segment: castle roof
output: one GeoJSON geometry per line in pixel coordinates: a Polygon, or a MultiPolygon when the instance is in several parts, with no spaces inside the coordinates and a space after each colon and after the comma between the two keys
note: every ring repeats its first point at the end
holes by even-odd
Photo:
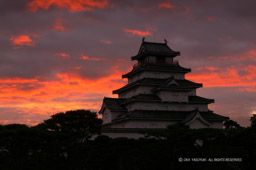
{"type": "MultiPolygon", "coordinates": [[[[153,94],[141,94],[134,96],[121,101],[121,102],[118,103],[121,105],[123,105],[127,103],[134,102],[146,102],[163,103],[187,103],[187,102],[175,102],[161,101],[161,100],[157,95],[153,94]]],[[[207,104],[214,103],[214,99],[209,99],[198,96],[188,96],[188,102],[190,104],[207,104]]]]}
{"type": "Polygon", "coordinates": [[[113,94],[117,94],[124,91],[129,89],[135,86],[139,85],[154,86],[159,87],[161,86],[167,88],[172,88],[169,84],[169,87],[167,83],[171,78],[171,80],[175,80],[179,85],[181,87],[188,88],[192,89],[202,87],[202,84],[198,83],[195,83],[191,81],[184,79],[175,79],[172,77],[168,77],[170,78],[164,79],[148,78],[144,78],[128,84],[119,89],[113,91],[113,94]]]}
{"type": "Polygon", "coordinates": [[[181,54],[179,53],[181,52],[177,52],[173,50],[167,45],[167,41],[165,41],[165,43],[147,42],[143,40],[143,41],[141,45],[140,49],[137,55],[132,57],[131,56],[132,60],[144,59],[143,58],[150,55],[157,56],[161,56],[174,57],[181,54]]]}
{"type": "MultiPolygon", "coordinates": [[[[127,110],[124,106],[125,104],[133,102],[150,102],[159,103],[163,103],[160,98],[157,95],[153,94],[141,94],[128,98],[104,98],[103,103],[105,103],[106,107],[112,111],[127,111],[127,110]]],[[[188,103],[193,104],[209,104],[214,102],[214,100],[213,99],[209,99],[198,96],[188,96],[188,103]]],[[[164,103],[178,103],[176,102],[170,102],[164,101],[164,103]]],[[[180,101],[179,103],[181,103],[180,101]]],[[[184,103],[186,103],[185,101],[184,103]]]]}
{"type": "Polygon", "coordinates": [[[142,71],[150,71],[159,72],[176,73],[186,73],[191,72],[191,69],[186,68],[179,66],[181,65],[175,64],[157,64],[147,63],[149,64],[142,65],[139,67],[134,68],[133,70],[126,74],[122,75],[122,78],[127,78],[132,76],[142,71]]]}
{"type": "Polygon", "coordinates": [[[209,99],[198,96],[188,96],[190,104],[191,103],[203,103],[207,104],[214,103],[214,99],[209,99]]]}
{"type": "Polygon", "coordinates": [[[125,101],[127,99],[115,98],[109,98],[105,97],[103,100],[103,104],[104,102],[106,106],[109,110],[114,111],[126,111],[126,110],[122,105],[121,107],[121,103],[125,101]]]}
{"type": "Polygon", "coordinates": [[[123,114],[114,119],[113,122],[117,122],[127,120],[135,120],[133,119],[140,120],[171,120],[175,121],[188,122],[192,119],[194,118],[195,114],[200,114],[200,116],[204,119],[209,122],[216,121],[224,121],[228,119],[228,117],[223,116],[216,114],[211,111],[205,112],[200,112],[196,109],[197,110],[189,111],[169,111],[149,110],[136,110],[126,113],[128,114],[123,114]]]}

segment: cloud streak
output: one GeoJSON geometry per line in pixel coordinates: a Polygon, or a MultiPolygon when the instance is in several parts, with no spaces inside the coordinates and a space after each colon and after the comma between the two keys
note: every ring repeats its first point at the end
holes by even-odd
{"type": "Polygon", "coordinates": [[[91,57],[93,58],[83,55],[81,57],[82,60],[94,61],[98,61],[102,60],[102,59],[94,57],[95,58],[91,57]]]}
{"type": "Polygon", "coordinates": [[[158,4],[158,8],[166,8],[169,9],[177,7],[176,6],[168,2],[163,2],[158,4]]]}
{"type": "Polygon", "coordinates": [[[97,8],[103,8],[107,7],[109,3],[108,2],[107,0],[64,0],[34,0],[27,4],[29,10],[33,12],[36,12],[40,9],[47,10],[52,6],[54,6],[58,8],[62,8],[67,10],[71,12],[91,11],[97,8]]]}
{"type": "Polygon", "coordinates": [[[136,35],[141,37],[151,35],[152,33],[148,30],[145,31],[133,29],[129,29],[123,28],[122,30],[127,33],[131,34],[132,35],[136,35]]]}

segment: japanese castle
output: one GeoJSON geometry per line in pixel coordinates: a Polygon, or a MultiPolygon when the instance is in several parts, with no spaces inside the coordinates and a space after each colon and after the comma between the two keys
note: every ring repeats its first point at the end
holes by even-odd
{"type": "Polygon", "coordinates": [[[166,39],[164,43],[146,42],[143,37],[143,40],[137,55],[131,57],[131,60],[136,60],[137,62],[131,71],[123,75],[122,78],[128,78],[128,84],[120,88],[113,91],[113,94],[118,94],[118,98],[111,98],[105,97],[101,108],[99,112],[102,116],[103,122],[103,134],[113,137],[131,137],[135,138],[141,136],[135,133],[137,129],[148,129],[165,128],[169,125],[172,125],[180,122],[187,125],[191,128],[223,128],[223,122],[229,118],[214,113],[214,112],[208,109],[208,104],[214,103],[215,100],[197,96],[196,89],[202,87],[202,83],[196,83],[185,79],[185,74],[191,72],[191,69],[182,67],[179,64],[174,58],[180,55],[180,52],[173,51],[167,44],[166,39]]]}

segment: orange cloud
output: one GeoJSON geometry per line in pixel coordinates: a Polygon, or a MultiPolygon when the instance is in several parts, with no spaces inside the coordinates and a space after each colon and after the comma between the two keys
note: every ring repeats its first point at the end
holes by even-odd
{"type": "Polygon", "coordinates": [[[216,67],[206,66],[204,67],[200,67],[196,68],[197,71],[201,71],[203,70],[206,71],[204,70],[211,71],[215,71],[219,69],[216,67]]]}
{"type": "Polygon", "coordinates": [[[220,70],[218,68],[218,72],[215,72],[217,69],[209,67],[205,67],[205,69],[199,69],[200,71],[199,73],[195,73],[188,75],[187,74],[187,78],[199,83],[201,82],[206,87],[236,87],[240,88],[247,89],[255,88],[256,84],[256,66],[250,65],[238,69],[233,66],[220,70]],[[239,74],[239,70],[244,72],[243,74],[239,74]]]}
{"type": "Polygon", "coordinates": [[[149,30],[143,31],[139,30],[127,29],[126,28],[122,29],[124,32],[133,34],[134,35],[143,36],[147,36],[152,34],[149,30]]]}
{"type": "Polygon", "coordinates": [[[209,66],[206,66],[205,68],[210,71],[214,71],[218,70],[218,68],[209,66]]]}
{"type": "Polygon", "coordinates": [[[158,8],[166,8],[169,9],[177,7],[176,6],[168,2],[163,2],[158,4],[158,8]]]}
{"type": "Polygon", "coordinates": [[[50,80],[42,81],[38,78],[30,79],[12,78],[4,79],[0,79],[0,108],[11,108],[12,112],[10,115],[15,113],[20,118],[15,119],[12,117],[8,120],[8,115],[3,118],[1,116],[1,123],[24,123],[32,125],[42,122],[43,119],[48,119],[50,115],[58,112],[77,109],[88,109],[99,110],[101,106],[103,97],[105,96],[114,97],[111,90],[119,88],[126,83],[122,81],[115,81],[121,79],[121,72],[113,68],[112,74],[98,79],[90,79],[82,77],[78,74],[64,73],[58,73],[54,79],[50,80]]]}
{"type": "Polygon", "coordinates": [[[40,9],[47,10],[52,6],[54,6],[58,8],[61,8],[69,10],[71,12],[72,12],[91,11],[97,8],[99,9],[106,8],[109,4],[108,0],[33,0],[27,5],[30,11],[35,12],[39,10],[40,9]]]}
{"type": "Polygon", "coordinates": [[[82,54],[81,59],[84,60],[97,61],[99,61],[103,59],[97,58],[91,58],[87,56],[83,55],[82,54]]]}
{"type": "Polygon", "coordinates": [[[0,79],[0,84],[7,83],[28,83],[37,82],[38,80],[34,78],[35,79],[31,79],[17,78],[7,78],[5,79],[0,79]]]}
{"type": "Polygon", "coordinates": [[[22,35],[14,36],[13,34],[9,40],[11,41],[11,45],[16,46],[13,48],[20,48],[24,46],[28,46],[33,47],[35,46],[35,42],[33,41],[29,35],[22,35]]]}
{"type": "Polygon", "coordinates": [[[101,40],[102,43],[108,44],[112,44],[112,42],[107,40],[101,40]]]}
{"type": "Polygon", "coordinates": [[[252,56],[256,56],[256,50],[254,49],[253,49],[249,51],[248,50],[248,54],[252,56]]]}
{"type": "Polygon", "coordinates": [[[69,54],[65,53],[57,53],[53,55],[57,56],[61,56],[61,57],[66,59],[71,57],[69,54]]]}
{"type": "Polygon", "coordinates": [[[82,68],[78,66],[76,67],[72,67],[72,69],[76,70],[80,70],[82,68]]]}
{"type": "Polygon", "coordinates": [[[252,80],[256,79],[256,66],[254,65],[249,65],[243,68],[243,72],[244,70],[247,74],[248,72],[247,77],[248,80],[252,80]]]}
{"type": "MultiPolygon", "coordinates": [[[[13,112],[17,113],[21,117],[16,119],[11,118],[7,120],[6,116],[2,119],[0,123],[25,123],[30,125],[34,125],[41,122],[45,119],[49,118],[51,114],[67,110],[82,109],[90,109],[99,110],[104,96],[115,97],[111,94],[113,89],[118,89],[127,83],[121,80],[121,74],[127,71],[121,71],[118,64],[112,67],[113,69],[111,75],[96,79],[90,79],[83,77],[76,73],[57,73],[54,78],[55,79],[41,81],[40,77],[31,79],[17,78],[12,78],[0,79],[0,107],[7,107],[12,108],[13,112]]],[[[188,74],[186,78],[199,83],[203,83],[205,87],[237,87],[237,90],[255,92],[256,88],[256,66],[252,65],[248,65],[241,68],[241,69],[245,74],[239,74],[239,70],[232,66],[222,69],[210,66],[206,66],[196,70],[197,73],[188,74]]],[[[74,69],[80,69],[79,67],[73,68],[74,69]]]]}

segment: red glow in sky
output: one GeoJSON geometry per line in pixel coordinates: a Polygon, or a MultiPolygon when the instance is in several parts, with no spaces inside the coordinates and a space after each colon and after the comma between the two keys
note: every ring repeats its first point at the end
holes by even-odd
{"type": "Polygon", "coordinates": [[[130,29],[123,29],[124,32],[134,34],[132,35],[137,35],[142,37],[145,36],[151,35],[151,32],[147,30],[145,31],[130,29]]]}
{"type": "Polygon", "coordinates": [[[166,8],[170,9],[171,8],[175,8],[175,5],[172,4],[168,2],[161,2],[158,6],[158,8],[166,8]]]}
{"type": "Polygon", "coordinates": [[[57,53],[54,55],[58,56],[62,56],[64,58],[68,58],[72,57],[68,54],[64,53],[57,53]]]}
{"type": "Polygon", "coordinates": [[[39,9],[48,10],[51,6],[55,6],[59,8],[64,8],[70,11],[70,12],[81,11],[90,11],[96,8],[104,8],[108,5],[108,1],[106,0],[32,0],[31,2],[27,4],[28,8],[33,12],[35,12],[39,10],[39,9]]]}
{"type": "Polygon", "coordinates": [[[83,55],[81,57],[82,60],[87,60],[96,61],[100,61],[102,59],[98,58],[93,58],[83,55]]]}
{"type": "Polygon", "coordinates": [[[121,80],[121,75],[130,71],[134,62],[130,60],[131,56],[136,55],[139,49],[142,37],[147,41],[163,42],[164,38],[168,40],[168,44],[173,50],[181,52],[181,56],[176,57],[181,66],[191,68],[192,72],[186,75],[186,78],[199,83],[203,83],[204,88],[198,89],[198,95],[215,99],[215,103],[209,107],[219,114],[230,117],[243,125],[249,125],[250,116],[256,112],[256,37],[255,33],[256,25],[256,14],[255,9],[256,1],[251,0],[234,2],[230,0],[223,1],[220,9],[220,2],[213,0],[199,2],[182,0],[167,1],[143,0],[125,0],[121,1],[111,0],[20,0],[15,3],[8,1],[3,2],[0,7],[1,18],[0,41],[0,123],[25,123],[33,125],[49,118],[51,114],[74,109],[90,109],[98,112],[104,97],[113,97],[112,91],[126,84],[126,80],[121,80]]]}
{"type": "Polygon", "coordinates": [[[12,45],[17,47],[28,46],[33,47],[35,46],[35,42],[29,37],[31,36],[25,35],[20,35],[16,36],[11,36],[10,40],[12,45]]]}

